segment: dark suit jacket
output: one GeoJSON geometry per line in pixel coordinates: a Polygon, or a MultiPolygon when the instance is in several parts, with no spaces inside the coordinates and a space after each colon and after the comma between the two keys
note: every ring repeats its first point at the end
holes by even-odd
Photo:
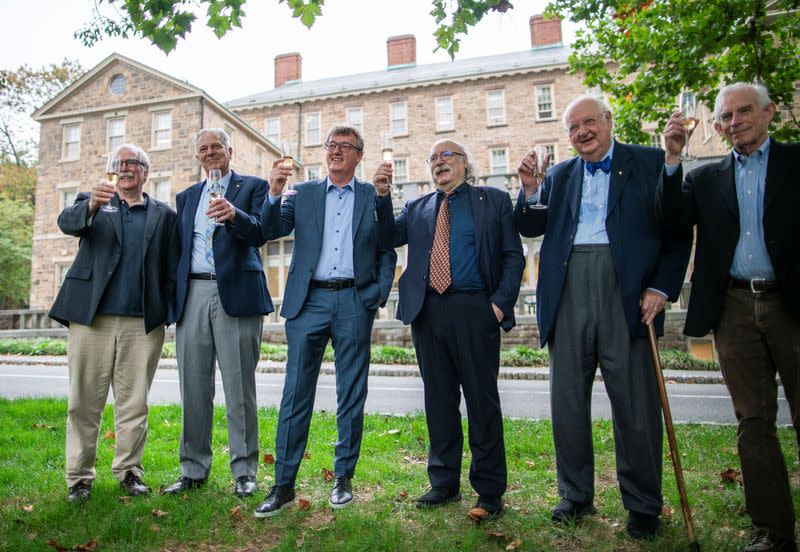
{"type": "MultiPolygon", "coordinates": [[[[511,204],[508,194],[498,189],[480,186],[468,186],[475,230],[478,267],[484,282],[488,288],[489,299],[501,309],[505,315],[500,325],[508,332],[515,325],[514,308],[518,295],[525,264],[525,260],[519,236],[513,228],[511,217],[511,204]]],[[[422,308],[428,288],[430,257],[435,230],[437,192],[432,192],[408,202],[395,220],[394,247],[408,244],[406,268],[399,281],[399,299],[397,317],[405,324],[411,324],[418,316],[422,308]]]]}
{"type": "MultiPolygon", "coordinates": [[[[72,322],[87,325],[91,325],[110,278],[116,270],[121,257],[122,225],[120,212],[112,213],[97,211],[88,225],[87,216],[90,193],[79,193],[74,204],[65,208],[58,217],[59,228],[66,234],[80,238],[77,256],[67,274],[48,316],[67,326],[72,322]]],[[[171,318],[174,294],[178,244],[176,224],[176,212],[166,204],[149,197],[143,238],[143,264],[142,268],[144,328],[147,333],[171,318]]],[[[119,200],[116,194],[111,203],[118,206],[119,200]]]]}
{"type": "MultiPolygon", "coordinates": [[[[267,240],[277,239],[290,234],[294,230],[294,247],[280,315],[290,320],[300,313],[309,291],[309,285],[320,256],[324,229],[327,178],[297,184],[293,187],[297,193],[273,204],[268,200],[264,202],[261,218],[263,238],[267,240]]],[[[372,310],[384,305],[391,290],[397,257],[386,241],[386,230],[381,231],[381,226],[387,228],[391,225],[392,211],[390,200],[378,201],[373,186],[356,179],[354,189],[355,194],[352,225],[354,278],[358,295],[365,309],[372,310]]]]}
{"type": "MultiPolygon", "coordinates": [[[[691,336],[703,336],[716,327],[721,315],[731,267],[740,232],[738,204],[732,153],[720,162],[703,166],[691,171],[681,185],[682,171],[664,179],[663,200],[665,219],[676,232],[691,234],[691,227],[697,224],[697,242],[691,279],[692,287],[684,333],[691,336]]],[[[795,320],[800,321],[800,221],[797,210],[800,205],[800,186],[797,179],[800,174],[800,144],[782,144],[772,139],[767,167],[765,190],[763,224],[766,247],[780,288],[781,296],[790,314],[795,320]]]]}
{"type": "MultiPolygon", "coordinates": [[[[220,299],[225,313],[234,317],[267,314],[274,310],[265,279],[261,257],[258,248],[266,242],[261,235],[260,210],[269,187],[265,180],[249,176],[243,176],[231,171],[231,178],[224,197],[235,207],[236,213],[234,219],[215,229],[213,241],[215,268],[220,299]]],[[[178,231],[180,242],[180,257],[177,273],[176,322],[181,318],[188,290],[195,216],[205,181],[200,181],[177,195],[178,231]]]]}
{"type": "MultiPolygon", "coordinates": [[[[622,297],[624,311],[631,336],[646,336],[646,328],[640,321],[640,295],[646,288],[654,288],[667,294],[671,302],[677,300],[681,288],[692,242],[688,237],[663,233],[657,190],[663,174],[664,152],[659,149],[623,144],[616,141],[613,155],[606,221],[606,229],[622,297]]],[[[541,202],[548,205],[548,209],[530,209],[525,206],[524,190],[520,191],[513,218],[520,233],[527,237],[544,235],[540,255],[537,295],[537,316],[542,346],[551,338],[559,308],[568,264],[578,223],[583,179],[583,160],[576,157],[557,165],[549,171],[543,184],[541,202]]],[[[663,335],[663,312],[653,321],[658,335],[663,335]]]]}

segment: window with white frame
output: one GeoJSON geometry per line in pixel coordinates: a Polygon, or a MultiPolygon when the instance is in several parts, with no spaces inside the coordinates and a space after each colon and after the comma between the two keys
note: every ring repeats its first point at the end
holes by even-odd
{"type": "Polygon", "coordinates": [[[360,106],[356,107],[350,107],[346,108],[346,121],[347,125],[351,126],[363,133],[363,108],[360,106]]]}
{"type": "Polygon", "coordinates": [[[67,124],[62,127],[63,144],[62,147],[62,160],[76,160],[80,158],[81,126],[79,122],[74,124],[67,124]]]}
{"type": "Polygon", "coordinates": [[[157,178],[152,180],[153,197],[162,202],[167,204],[171,204],[172,200],[171,183],[169,178],[157,178]]]}
{"type": "Polygon", "coordinates": [[[553,98],[553,86],[551,85],[536,86],[535,98],[536,96],[536,103],[537,119],[551,119],[555,117],[553,98]]]}
{"type": "Polygon", "coordinates": [[[280,144],[281,124],[280,117],[273,117],[265,119],[265,135],[268,140],[277,145],[280,144]]]}
{"type": "Polygon", "coordinates": [[[548,169],[552,167],[557,163],[556,152],[556,148],[555,144],[541,144],[545,151],[545,155],[550,154],[550,161],[548,165],[548,169]]]}
{"type": "Polygon", "coordinates": [[[435,98],[436,122],[436,132],[454,130],[454,112],[452,96],[441,96],[435,98]]]}
{"type": "Polygon", "coordinates": [[[403,183],[408,181],[409,176],[408,159],[406,158],[393,158],[393,181],[397,183],[403,183]]]}
{"type": "Polygon", "coordinates": [[[152,115],[152,147],[157,148],[167,148],[171,147],[172,133],[172,110],[165,110],[163,111],[154,111],[152,115]]]}
{"type": "Polygon", "coordinates": [[[494,148],[490,150],[490,174],[504,174],[508,172],[508,148],[494,148]]]}
{"type": "Polygon", "coordinates": [[[655,131],[650,134],[650,146],[659,149],[663,149],[662,135],[655,131]]]}
{"type": "Polygon", "coordinates": [[[502,88],[498,90],[489,90],[487,93],[487,122],[489,126],[506,124],[505,92],[502,88]]]}
{"type": "Polygon", "coordinates": [[[318,165],[310,165],[305,167],[306,180],[316,180],[321,178],[321,167],[318,165]]]}
{"type": "Polygon", "coordinates": [[[107,151],[109,152],[113,151],[116,147],[125,143],[126,125],[126,117],[115,117],[107,120],[107,151]]]}
{"type": "Polygon", "coordinates": [[[58,185],[59,194],[60,210],[62,210],[66,207],[74,204],[78,194],[78,184],[65,184],[63,185],[58,185]]]}
{"type": "Polygon", "coordinates": [[[407,101],[402,101],[400,102],[394,102],[390,104],[390,110],[391,128],[393,136],[400,136],[408,134],[407,115],[407,101]]]}
{"type": "Polygon", "coordinates": [[[318,111],[317,113],[310,113],[305,116],[305,143],[307,146],[316,145],[320,145],[322,140],[321,131],[321,115],[318,111]]]}

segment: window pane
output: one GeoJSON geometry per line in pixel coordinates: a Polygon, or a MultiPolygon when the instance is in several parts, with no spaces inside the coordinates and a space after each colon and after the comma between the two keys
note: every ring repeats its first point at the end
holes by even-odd
{"type": "Polygon", "coordinates": [[[390,108],[391,118],[391,128],[394,135],[403,135],[407,134],[407,115],[406,102],[397,102],[391,104],[390,108]]]}
{"type": "Polygon", "coordinates": [[[552,92],[552,88],[550,85],[545,87],[538,87],[536,92],[537,102],[537,109],[539,118],[549,118],[553,117],[552,92]]]}
{"type": "Polygon", "coordinates": [[[454,129],[453,110],[453,103],[451,97],[438,97],[436,100],[436,125],[437,131],[450,130],[454,129]]]}
{"type": "Polygon", "coordinates": [[[489,124],[502,124],[506,122],[505,109],[505,103],[504,90],[494,90],[488,92],[487,101],[487,115],[489,124]]]}
{"type": "Polygon", "coordinates": [[[171,185],[169,180],[160,180],[154,182],[154,195],[155,199],[163,202],[169,204],[171,203],[171,185]]]}
{"type": "Polygon", "coordinates": [[[395,158],[393,161],[393,181],[399,183],[408,182],[408,163],[407,159],[401,159],[395,158]]]}
{"type": "Polygon", "coordinates": [[[153,145],[156,147],[167,147],[171,146],[172,120],[171,111],[166,111],[162,112],[156,112],[153,116],[153,126],[154,130],[153,139],[153,145]]]}
{"type": "Polygon", "coordinates": [[[507,149],[492,149],[491,152],[491,170],[492,174],[500,174],[508,172],[507,153],[507,149]]]}
{"type": "Polygon", "coordinates": [[[314,114],[310,114],[306,116],[306,143],[309,145],[316,145],[321,143],[320,118],[319,112],[314,114]]]}
{"type": "Polygon", "coordinates": [[[347,108],[346,113],[347,124],[361,131],[362,131],[363,117],[362,107],[350,107],[352,108],[347,108]]]}
{"type": "Polygon", "coordinates": [[[276,117],[274,118],[268,118],[266,121],[266,138],[275,144],[280,144],[280,118],[276,117]]]}

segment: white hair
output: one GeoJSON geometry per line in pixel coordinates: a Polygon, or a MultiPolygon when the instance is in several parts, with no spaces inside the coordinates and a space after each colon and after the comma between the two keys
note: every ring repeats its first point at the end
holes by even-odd
{"type": "Polygon", "coordinates": [[[736,82],[722,88],[716,96],[714,107],[714,116],[716,121],[720,123],[721,112],[722,106],[725,99],[731,93],[744,90],[748,90],[752,91],[756,94],[759,107],[763,109],[773,102],[769,96],[768,90],[763,84],[757,83],[736,82]]]}
{"type": "Polygon", "coordinates": [[[224,129],[220,128],[205,128],[198,131],[194,136],[193,141],[195,152],[199,152],[199,143],[203,135],[209,133],[215,135],[227,151],[230,146],[230,137],[224,129]]]}
{"type": "Polygon", "coordinates": [[[589,101],[593,102],[601,115],[611,112],[611,109],[604,99],[599,97],[586,94],[588,95],[582,95],[572,100],[565,109],[563,113],[562,120],[565,130],[568,126],[567,117],[569,113],[576,105],[585,101],[589,101]]]}
{"type": "Polygon", "coordinates": [[[132,151],[136,156],[137,160],[141,163],[142,169],[142,184],[146,183],[150,170],[150,160],[148,154],[138,145],[131,143],[123,143],[123,144],[116,146],[108,157],[117,156],[123,151],[132,151]]]}

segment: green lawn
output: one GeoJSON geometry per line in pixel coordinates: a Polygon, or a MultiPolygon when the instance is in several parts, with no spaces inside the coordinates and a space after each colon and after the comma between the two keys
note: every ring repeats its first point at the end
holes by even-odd
{"type": "MultiPolygon", "coordinates": [[[[226,551],[289,550],[503,550],[518,543],[518,550],[665,551],[686,549],[687,542],[671,466],[665,449],[665,493],[668,511],[657,540],[645,543],[633,542],[624,535],[625,512],[620,504],[614,469],[613,441],[609,421],[594,424],[598,514],[575,526],[555,527],[549,522],[549,510],[557,501],[550,421],[507,420],[505,428],[509,475],[506,516],[478,526],[465,516],[476,498],[467,481],[469,454],[465,445],[462,487],[464,501],[431,511],[417,510],[411,499],[426,488],[425,466],[427,436],[422,416],[397,417],[367,416],[362,453],[354,483],[357,502],[352,507],[335,513],[326,505],[330,484],[323,479],[322,468],[332,469],[335,426],[332,414],[315,414],[308,451],[298,478],[298,496],[309,501],[308,509],[293,509],[271,520],[257,520],[250,515],[265,493],[243,500],[234,497],[228,463],[224,409],[215,411],[214,451],[216,460],[208,485],[179,499],[155,493],[151,497],[127,499],[109,472],[114,443],[111,435],[113,410],[106,408],[101,430],[98,458],[98,476],[90,501],[76,506],[65,501],[64,456],[66,402],[62,400],[0,400],[0,550],[54,550],[49,540],[68,549],[96,540],[96,550],[226,551]]],[[[721,470],[738,467],[733,426],[680,425],[677,429],[689,495],[702,548],[716,552],[739,550],[745,545],[748,520],[744,514],[741,487],[720,481],[721,470]]],[[[145,481],[156,490],[180,476],[177,451],[180,432],[180,407],[155,405],[151,410],[149,440],[144,459],[145,481]]],[[[260,452],[274,454],[276,410],[260,411],[260,452]]],[[[800,505],[795,439],[790,429],[779,430],[792,475],[796,505],[800,505]]],[[[275,469],[261,464],[258,477],[263,492],[271,483],[275,469]]]]}

